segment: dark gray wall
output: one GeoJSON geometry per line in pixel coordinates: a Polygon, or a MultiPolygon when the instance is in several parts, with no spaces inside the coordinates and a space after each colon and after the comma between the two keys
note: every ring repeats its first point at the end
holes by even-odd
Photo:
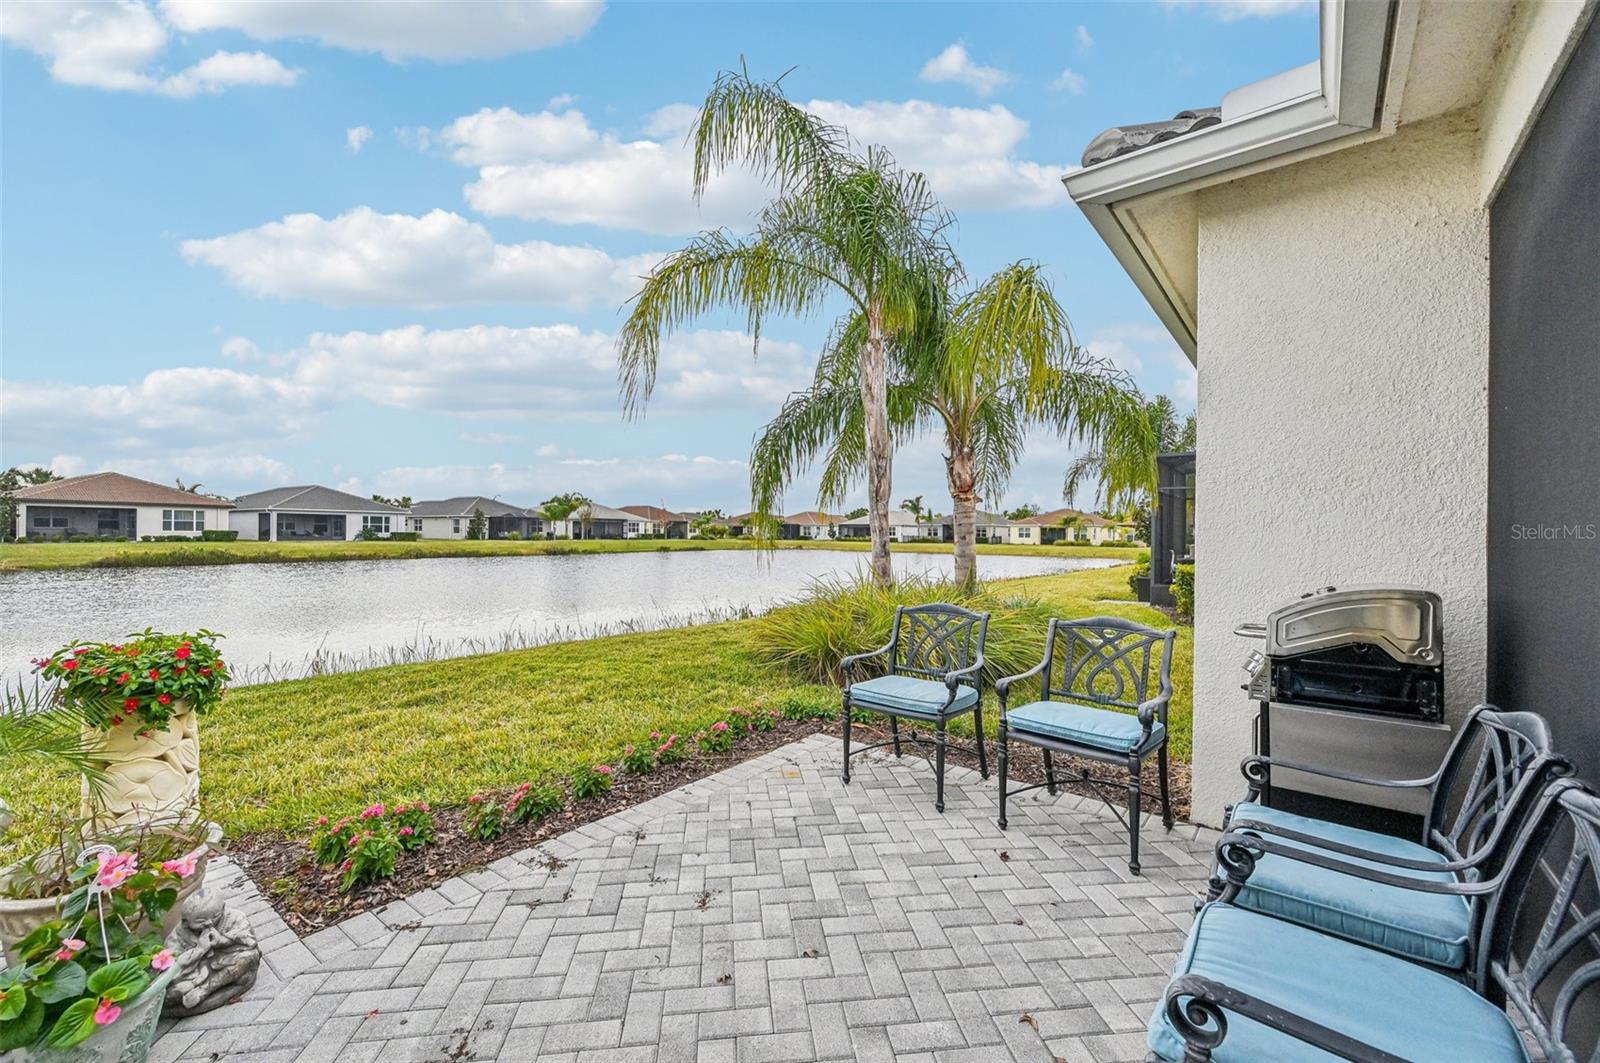
{"type": "Polygon", "coordinates": [[[1489,380],[1488,681],[1490,700],[1506,708],[1530,709],[1547,714],[1557,742],[1590,781],[1600,783],[1600,20],[1592,21],[1491,211],[1491,351],[1489,380]]]}

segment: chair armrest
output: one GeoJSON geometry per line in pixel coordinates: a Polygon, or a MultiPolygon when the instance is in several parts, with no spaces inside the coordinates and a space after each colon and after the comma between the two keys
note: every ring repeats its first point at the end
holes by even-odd
{"type": "Polygon", "coordinates": [[[1144,702],[1137,707],[1136,712],[1146,736],[1150,733],[1157,716],[1158,711],[1166,708],[1170,702],[1170,693],[1163,693],[1144,702]]]}
{"type": "Polygon", "coordinates": [[[1465,872],[1478,867],[1490,854],[1490,846],[1481,846],[1480,855],[1472,858],[1442,862],[1421,861],[1368,850],[1297,831],[1280,825],[1252,821],[1247,816],[1242,820],[1236,818],[1230,821],[1228,830],[1268,835],[1276,839],[1298,842],[1323,850],[1367,861],[1404,869],[1434,872],[1465,872]]]}
{"type": "Polygon", "coordinates": [[[1245,1017],[1302,1042],[1357,1063],[1406,1063],[1403,1059],[1298,1015],[1282,1007],[1252,997],[1223,983],[1199,975],[1183,974],[1168,986],[1164,1003],[1165,1016],[1186,1043],[1185,1061],[1205,1061],[1226,1039],[1228,1028],[1227,1012],[1245,1017]]]}
{"type": "Polygon", "coordinates": [[[1253,755],[1242,759],[1240,769],[1247,781],[1247,801],[1258,801],[1262,789],[1270,780],[1270,770],[1275,767],[1353,783],[1393,789],[1429,788],[1438,781],[1439,771],[1425,778],[1405,780],[1391,780],[1377,779],[1322,766],[1308,764],[1259,755],[1253,755]]]}
{"type": "Polygon", "coordinates": [[[1003,677],[996,681],[995,688],[1002,712],[1004,712],[1009,689],[1012,684],[1041,674],[1048,663],[1048,657],[1032,668],[1022,673],[1003,677]]]}
{"type": "Polygon", "coordinates": [[[953,690],[963,679],[980,675],[985,663],[984,656],[980,653],[972,664],[964,668],[945,673],[944,680],[945,684],[953,690]]]}
{"type": "Polygon", "coordinates": [[[844,675],[846,689],[850,686],[850,673],[858,662],[881,656],[889,652],[894,644],[892,640],[883,646],[872,650],[844,657],[841,663],[841,669],[844,675]]]}
{"type": "Polygon", "coordinates": [[[1301,848],[1278,840],[1230,828],[1217,843],[1218,862],[1228,882],[1219,900],[1230,901],[1243,889],[1261,856],[1269,854],[1377,883],[1419,892],[1470,897],[1494,893],[1500,886],[1500,875],[1486,880],[1444,882],[1421,879],[1349,862],[1320,851],[1301,848]]]}

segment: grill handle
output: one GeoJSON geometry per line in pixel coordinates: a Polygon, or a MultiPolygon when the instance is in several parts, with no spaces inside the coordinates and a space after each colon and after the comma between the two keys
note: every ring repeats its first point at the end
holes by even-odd
{"type": "Polygon", "coordinates": [[[1266,640],[1266,625],[1259,623],[1241,623],[1235,626],[1233,632],[1236,636],[1262,640],[1266,640]]]}

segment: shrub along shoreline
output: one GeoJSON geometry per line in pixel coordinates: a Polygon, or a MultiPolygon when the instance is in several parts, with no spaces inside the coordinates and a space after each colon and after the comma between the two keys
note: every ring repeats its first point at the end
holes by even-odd
{"type": "MultiPolygon", "coordinates": [[[[761,549],[761,545],[751,539],[635,540],[444,540],[317,542],[192,541],[185,543],[158,542],[0,543],[0,572],[87,567],[111,568],[197,566],[201,565],[426,559],[430,558],[511,556],[761,549]]],[[[1057,556],[1132,559],[1139,547],[1069,545],[985,544],[977,547],[979,554],[1026,556],[1057,556]]],[[[870,547],[863,541],[827,540],[817,542],[783,540],[772,545],[777,549],[843,550],[866,553],[870,547]]],[[[949,543],[895,543],[895,551],[918,553],[950,553],[949,543]]]]}

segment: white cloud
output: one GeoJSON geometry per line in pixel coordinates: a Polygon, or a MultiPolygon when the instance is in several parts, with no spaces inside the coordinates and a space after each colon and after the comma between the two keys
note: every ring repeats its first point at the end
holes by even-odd
{"type": "Polygon", "coordinates": [[[1073,95],[1083,95],[1087,90],[1087,82],[1084,76],[1066,67],[1051,83],[1051,88],[1060,91],[1065,91],[1073,95]]]}
{"type": "Polygon", "coordinates": [[[748,467],[742,459],[717,456],[671,454],[660,456],[586,456],[519,464],[400,466],[385,469],[373,477],[374,489],[381,493],[409,493],[416,497],[472,492],[533,505],[557,493],[577,490],[611,505],[656,504],[663,499],[674,505],[691,505],[707,499],[729,500],[749,497],[748,467]]]}
{"type": "Polygon", "coordinates": [[[395,62],[411,57],[445,61],[497,57],[555,46],[583,37],[597,21],[605,5],[594,0],[562,0],[553,3],[530,0],[477,0],[467,9],[451,0],[404,0],[326,3],[319,0],[161,0],[161,14],[182,31],[237,30],[262,41],[309,38],[327,46],[378,53],[395,62]]]}
{"type": "Polygon", "coordinates": [[[1073,37],[1080,53],[1086,52],[1093,47],[1094,39],[1086,25],[1078,24],[1074,31],[1073,37]]]}
{"type": "Polygon", "coordinates": [[[1166,5],[1173,8],[1198,8],[1224,22],[1231,22],[1249,18],[1267,18],[1317,10],[1318,0],[1163,0],[1166,5]]]}
{"type": "Polygon", "coordinates": [[[506,446],[524,441],[526,437],[517,433],[495,432],[461,432],[458,437],[464,442],[475,445],[492,446],[506,446]]]}
{"type": "MultiPolygon", "coordinates": [[[[770,190],[747,171],[732,169],[715,179],[698,207],[690,195],[692,154],[683,138],[697,111],[691,105],[675,104],[659,109],[645,122],[646,137],[630,141],[593,128],[581,111],[519,113],[506,108],[486,109],[453,121],[436,135],[459,163],[480,167],[477,179],[464,189],[469,205],[484,214],[568,224],[577,223],[674,235],[720,224],[744,229],[753,213],[770,198],[770,190]]],[[[1065,165],[1033,163],[1017,157],[1030,129],[1027,122],[1002,106],[950,107],[922,101],[850,103],[814,99],[804,106],[829,121],[846,127],[857,142],[887,145],[902,165],[925,172],[949,207],[968,210],[1057,207],[1067,202],[1058,182],[1065,165]]]]}
{"type": "Polygon", "coordinates": [[[576,94],[566,93],[561,93],[550,98],[546,105],[546,109],[553,111],[564,110],[578,102],[579,98],[576,94]]]}
{"type": "Polygon", "coordinates": [[[162,76],[157,63],[169,45],[170,31],[141,0],[116,0],[112,2],[52,2],[48,0],[10,0],[0,21],[0,36],[49,60],[51,77],[58,83],[117,91],[152,92],[183,98],[245,85],[286,87],[294,84],[300,72],[285,67],[276,59],[260,51],[247,53],[219,51],[174,75],[162,76]]]}
{"type": "Polygon", "coordinates": [[[1195,403],[1197,381],[1195,368],[1165,329],[1159,326],[1139,324],[1121,324],[1098,329],[1085,345],[1092,354],[1109,360],[1131,376],[1147,396],[1166,394],[1183,404],[1191,406],[1195,403]]]}
{"type": "Polygon", "coordinates": [[[926,63],[920,71],[920,79],[931,82],[959,83],[967,86],[980,96],[986,97],[1010,81],[1010,75],[1002,69],[980,65],[971,58],[963,43],[957,42],[949,46],[926,63]]]}
{"type": "Polygon", "coordinates": [[[546,444],[539,447],[535,452],[536,456],[543,457],[552,457],[558,455],[560,451],[559,447],[554,444],[546,444]]]}
{"type": "Polygon", "coordinates": [[[352,154],[359,153],[362,149],[374,136],[374,132],[370,126],[364,124],[346,129],[346,141],[348,149],[352,154]]]}
{"type": "Polygon", "coordinates": [[[220,269],[234,285],[257,295],[314,300],[329,305],[392,305],[418,308],[489,302],[540,302],[581,309],[595,303],[619,303],[637,291],[638,281],[661,256],[654,254],[617,259],[596,248],[535,241],[500,245],[482,225],[437,208],[425,215],[382,214],[363,206],[329,219],[313,214],[297,214],[253,228],[214,238],[185,240],[180,247],[187,260],[220,269]]]}

